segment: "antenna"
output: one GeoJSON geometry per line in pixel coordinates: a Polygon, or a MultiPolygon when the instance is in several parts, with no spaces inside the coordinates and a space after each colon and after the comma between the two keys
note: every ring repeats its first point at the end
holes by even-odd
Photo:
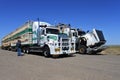
{"type": "Polygon", "coordinates": [[[38,24],[39,27],[39,18],[37,18],[38,24]]]}

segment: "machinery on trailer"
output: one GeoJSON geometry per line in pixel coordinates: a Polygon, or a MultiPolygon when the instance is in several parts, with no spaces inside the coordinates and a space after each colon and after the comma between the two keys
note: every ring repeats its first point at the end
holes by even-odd
{"type": "Polygon", "coordinates": [[[45,57],[49,57],[50,55],[54,55],[69,54],[67,55],[74,53],[75,53],[75,43],[72,43],[70,38],[65,34],[61,34],[59,28],[57,28],[53,26],[48,23],[44,22],[32,21],[28,21],[28,22],[23,25],[23,26],[19,28],[15,31],[11,33],[5,37],[3,38],[2,43],[3,49],[16,50],[16,44],[17,40],[21,40],[22,47],[22,51],[27,53],[32,52],[41,52],[43,53],[45,57]]]}
{"type": "MultiPolygon", "coordinates": [[[[76,42],[76,50],[80,53],[84,54],[85,53],[90,53],[103,50],[104,48],[104,46],[103,46],[106,42],[106,41],[103,34],[101,30],[94,29],[90,32],[87,32],[79,30],[73,30],[73,34],[76,34],[71,36],[73,36],[72,40],[73,39],[74,40],[75,38],[76,42]]],[[[71,31],[72,33],[72,30],[71,31]]]]}

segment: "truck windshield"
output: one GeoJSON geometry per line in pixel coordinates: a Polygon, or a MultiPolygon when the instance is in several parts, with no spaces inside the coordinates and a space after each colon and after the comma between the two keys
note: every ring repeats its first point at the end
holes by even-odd
{"type": "Polygon", "coordinates": [[[64,33],[59,33],[59,37],[66,38],[68,38],[68,35],[64,33]]]}
{"type": "Polygon", "coordinates": [[[55,29],[47,28],[46,31],[47,34],[59,34],[59,30],[57,29],[55,29]]]}

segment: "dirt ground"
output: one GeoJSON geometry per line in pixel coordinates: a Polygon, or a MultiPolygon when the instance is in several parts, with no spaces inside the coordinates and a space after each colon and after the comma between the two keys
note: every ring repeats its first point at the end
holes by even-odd
{"type": "Polygon", "coordinates": [[[16,53],[16,52],[7,51],[3,50],[0,50],[0,80],[120,80],[120,56],[118,55],[107,55],[103,54],[93,55],[86,55],[74,54],[73,56],[65,57],[60,57],[55,59],[53,58],[45,58],[44,56],[29,54],[24,55],[26,56],[22,56],[18,57],[16,53]]]}

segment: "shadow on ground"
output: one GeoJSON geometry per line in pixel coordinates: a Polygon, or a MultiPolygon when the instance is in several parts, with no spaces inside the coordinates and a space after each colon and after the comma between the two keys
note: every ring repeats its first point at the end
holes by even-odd
{"type": "Polygon", "coordinates": [[[105,55],[107,54],[102,54],[101,51],[97,51],[95,52],[85,53],[83,54],[77,53],[75,54],[86,55],[105,55]]]}
{"type": "MultiPolygon", "coordinates": [[[[75,57],[77,55],[73,54],[68,55],[66,54],[62,54],[64,55],[55,56],[51,56],[47,58],[58,59],[67,58],[71,57],[75,57]]],[[[33,52],[31,53],[29,53],[29,55],[33,55],[40,56],[44,57],[43,53],[33,52]]],[[[46,57],[45,56],[45,58],[46,58],[46,57]]]]}

